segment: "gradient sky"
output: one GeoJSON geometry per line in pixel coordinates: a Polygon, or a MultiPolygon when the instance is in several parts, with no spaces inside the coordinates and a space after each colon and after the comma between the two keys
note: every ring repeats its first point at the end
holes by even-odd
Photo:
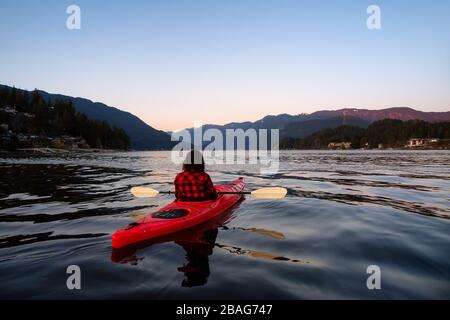
{"type": "Polygon", "coordinates": [[[398,106],[407,106],[426,111],[450,111],[450,1],[409,1],[273,0],[175,0],[145,1],[55,0],[45,1],[1,0],[0,8],[0,83],[27,89],[37,88],[50,92],[83,97],[102,102],[133,113],[155,128],[169,130],[192,126],[195,121],[220,124],[233,121],[256,120],[268,114],[312,112],[316,110],[349,107],[376,109],[398,106]],[[381,7],[382,30],[372,32],[366,28],[366,9],[371,3],[381,7]],[[81,7],[81,30],[71,31],[66,28],[67,8],[71,3],[81,7]]]}

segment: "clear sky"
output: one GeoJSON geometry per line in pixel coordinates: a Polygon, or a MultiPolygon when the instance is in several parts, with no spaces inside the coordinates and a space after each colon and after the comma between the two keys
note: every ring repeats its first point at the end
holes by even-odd
{"type": "Polygon", "coordinates": [[[450,1],[352,0],[211,0],[109,1],[91,0],[1,1],[0,7],[0,83],[27,89],[37,88],[51,92],[84,97],[131,112],[158,129],[171,130],[192,126],[195,120],[205,123],[224,123],[232,121],[256,120],[268,114],[312,112],[316,110],[349,107],[376,109],[398,106],[407,106],[426,111],[450,111],[450,1]],[[66,7],[76,3],[81,9],[81,30],[67,30],[66,25],[66,7]],[[366,28],[367,6],[377,4],[381,10],[381,30],[371,31],[366,28]]]}

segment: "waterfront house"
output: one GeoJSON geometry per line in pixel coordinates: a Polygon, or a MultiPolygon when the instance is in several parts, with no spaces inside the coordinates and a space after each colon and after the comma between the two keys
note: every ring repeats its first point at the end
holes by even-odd
{"type": "Polygon", "coordinates": [[[13,107],[7,106],[2,107],[4,108],[0,108],[0,111],[2,111],[6,113],[13,114],[17,113],[16,109],[13,107]]]}
{"type": "Polygon", "coordinates": [[[328,144],[328,149],[335,150],[340,150],[351,149],[352,145],[351,142],[332,142],[328,144]]]}
{"type": "Polygon", "coordinates": [[[413,138],[408,140],[406,146],[404,147],[411,148],[415,148],[430,147],[439,143],[440,139],[434,138],[427,139],[425,138],[413,138]]]}

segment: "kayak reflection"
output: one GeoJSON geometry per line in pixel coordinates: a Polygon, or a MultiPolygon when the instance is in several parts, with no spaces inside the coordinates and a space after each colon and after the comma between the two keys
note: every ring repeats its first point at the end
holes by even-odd
{"type": "Polygon", "coordinates": [[[113,248],[111,258],[112,261],[118,263],[126,263],[136,265],[144,258],[136,256],[137,251],[146,248],[150,246],[168,242],[173,242],[182,247],[185,251],[186,263],[182,266],[178,267],[177,271],[184,273],[184,278],[181,284],[182,287],[192,287],[204,285],[207,283],[210,274],[209,261],[209,256],[213,255],[213,250],[215,246],[219,228],[232,219],[234,210],[238,207],[242,200],[230,209],[210,220],[204,223],[188,229],[162,237],[130,245],[119,249],[113,248]]]}
{"type": "Polygon", "coordinates": [[[184,273],[185,277],[182,283],[182,287],[189,287],[200,286],[206,284],[210,273],[209,264],[209,256],[212,255],[218,232],[218,228],[211,230],[206,230],[203,235],[204,243],[176,242],[179,245],[183,247],[186,253],[187,264],[177,269],[179,271],[184,273]]]}

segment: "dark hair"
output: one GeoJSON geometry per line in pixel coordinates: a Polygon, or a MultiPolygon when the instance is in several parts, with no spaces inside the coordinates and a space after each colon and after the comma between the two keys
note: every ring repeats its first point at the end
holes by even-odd
{"type": "Polygon", "coordinates": [[[205,170],[205,164],[204,159],[201,152],[196,150],[191,150],[187,155],[185,160],[183,164],[183,171],[200,172],[204,172],[205,170]]]}

